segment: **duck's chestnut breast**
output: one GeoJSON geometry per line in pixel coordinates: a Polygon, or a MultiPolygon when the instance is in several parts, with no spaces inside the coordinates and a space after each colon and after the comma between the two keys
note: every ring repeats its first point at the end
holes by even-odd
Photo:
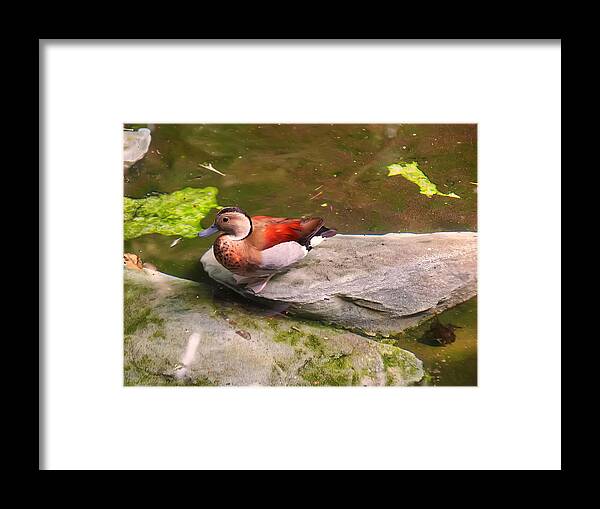
{"type": "Polygon", "coordinates": [[[238,241],[230,240],[227,235],[222,235],[216,239],[213,248],[215,257],[219,263],[229,270],[233,272],[239,271],[245,269],[245,264],[241,253],[239,247],[238,241]]]}

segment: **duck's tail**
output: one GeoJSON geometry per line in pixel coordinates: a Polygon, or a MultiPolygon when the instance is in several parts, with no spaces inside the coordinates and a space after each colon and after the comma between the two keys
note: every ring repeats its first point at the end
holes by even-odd
{"type": "Polygon", "coordinates": [[[337,234],[337,230],[328,228],[324,226],[323,226],[317,231],[316,236],[320,236],[324,238],[327,238],[335,236],[337,234]]]}

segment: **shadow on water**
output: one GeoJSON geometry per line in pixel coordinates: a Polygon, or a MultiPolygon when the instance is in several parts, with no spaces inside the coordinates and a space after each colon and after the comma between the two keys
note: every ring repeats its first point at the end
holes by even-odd
{"type": "MultiPolygon", "coordinates": [[[[153,131],[150,149],[144,158],[124,173],[124,196],[135,198],[171,192],[187,187],[218,187],[218,204],[240,206],[251,214],[296,217],[312,214],[323,217],[328,225],[346,234],[364,233],[419,232],[477,230],[477,126],[472,124],[364,125],[341,124],[299,125],[213,125],[127,124],[128,128],[148,127],[153,131]],[[393,163],[415,161],[441,192],[458,194],[460,199],[436,196],[430,198],[420,194],[418,187],[400,176],[388,177],[386,166],[393,163]],[[210,162],[223,176],[199,166],[210,162]]],[[[397,339],[398,345],[413,352],[423,360],[430,374],[424,383],[435,385],[476,385],[476,367],[476,298],[441,315],[441,323],[457,325],[455,341],[444,346],[426,343],[423,330],[408,333],[397,339]]],[[[216,285],[203,271],[199,259],[211,245],[212,239],[184,239],[170,248],[176,237],[150,234],[124,242],[125,252],[135,253],[165,273],[196,281],[212,294],[219,306],[245,306],[248,312],[280,318],[279,312],[248,302],[234,292],[216,285]]],[[[214,216],[212,212],[198,228],[209,226],[214,216]]]]}

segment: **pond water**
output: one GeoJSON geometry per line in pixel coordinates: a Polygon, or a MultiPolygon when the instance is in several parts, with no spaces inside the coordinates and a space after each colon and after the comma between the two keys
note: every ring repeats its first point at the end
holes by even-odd
{"type": "MultiPolygon", "coordinates": [[[[328,226],[346,234],[400,232],[477,231],[477,126],[473,124],[323,124],[215,125],[126,124],[125,128],[149,127],[153,133],[149,153],[124,173],[124,195],[131,198],[140,198],[190,187],[215,186],[219,191],[216,201],[223,206],[239,206],[252,215],[290,216],[316,215],[323,217],[328,226]],[[428,197],[419,193],[419,187],[401,176],[388,177],[387,166],[396,162],[417,162],[420,169],[442,193],[456,193],[460,198],[440,196],[428,197]],[[199,166],[208,163],[224,176],[199,166]]],[[[406,333],[393,341],[423,359],[428,375],[423,385],[477,385],[477,301],[472,300],[440,315],[441,322],[456,324],[456,342],[446,346],[430,346],[418,341],[422,328],[406,333]]],[[[163,272],[214,287],[197,261],[215,239],[183,239],[173,247],[169,247],[177,237],[151,234],[125,241],[125,252],[134,253],[163,272]]],[[[202,227],[208,227],[215,216],[212,212],[203,222],[202,227]]]]}

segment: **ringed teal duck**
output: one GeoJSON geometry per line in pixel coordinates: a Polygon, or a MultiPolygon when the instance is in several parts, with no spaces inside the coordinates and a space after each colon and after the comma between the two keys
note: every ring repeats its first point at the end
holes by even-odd
{"type": "Polygon", "coordinates": [[[264,216],[250,216],[243,210],[237,207],[225,207],[219,211],[213,224],[208,228],[198,233],[198,237],[207,237],[216,233],[220,233],[213,245],[214,255],[218,262],[232,273],[239,284],[245,284],[246,288],[256,293],[261,292],[273,275],[305,257],[311,249],[319,244],[326,238],[334,236],[338,231],[324,227],[324,220],[318,217],[302,218],[298,219],[264,216]]]}

